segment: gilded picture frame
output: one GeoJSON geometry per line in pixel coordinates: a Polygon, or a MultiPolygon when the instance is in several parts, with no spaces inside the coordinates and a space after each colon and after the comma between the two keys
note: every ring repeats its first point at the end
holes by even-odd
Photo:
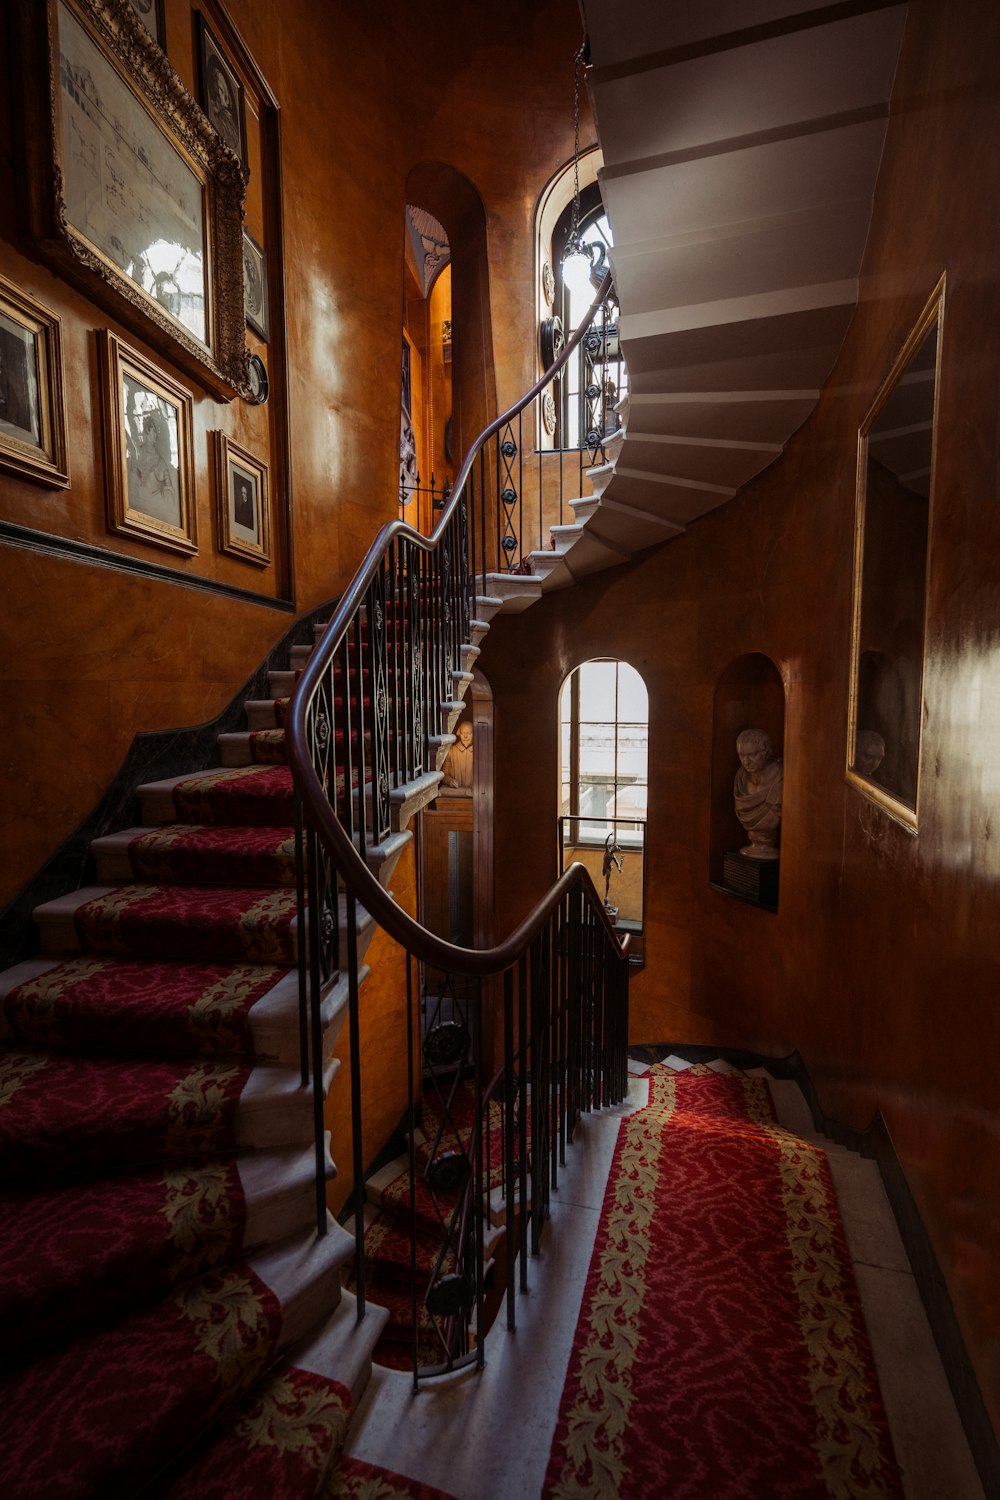
{"type": "Polygon", "coordinates": [[[224,400],[248,391],[243,289],[242,214],[246,183],[242,161],[223,143],[128,0],[40,0],[39,4],[18,7],[24,111],[25,191],[29,226],[42,255],[86,293],[224,400]]]}
{"type": "Polygon", "coordinates": [[[269,340],[268,306],[267,259],[262,246],[255,240],[248,230],[244,229],[243,239],[245,308],[246,323],[265,343],[269,340]]]}
{"type": "Polygon", "coordinates": [[[236,155],[245,168],[247,160],[246,117],[244,88],[232,64],[202,13],[198,10],[196,17],[198,45],[199,101],[206,116],[223,141],[236,155]]]}
{"type": "Polygon", "coordinates": [[[115,334],[105,329],[99,335],[104,446],[106,455],[107,521],[110,531],[191,556],[197,551],[197,524],[194,483],[193,440],[193,396],[184,386],[115,334]]]}
{"type": "Polygon", "coordinates": [[[64,488],[69,485],[60,319],[11,281],[0,276],[0,468],[49,487],[64,488]]]}
{"type": "Polygon", "coordinates": [[[271,534],[268,466],[232,441],[224,432],[216,433],[216,492],[220,551],[259,566],[267,566],[271,561],[271,534]]]}
{"type": "Polygon", "coordinates": [[[165,53],[166,49],[166,38],[164,5],[163,0],[128,0],[141,23],[165,53]]]}
{"type": "Polygon", "coordinates": [[[858,431],[854,566],[846,776],[849,783],[909,833],[918,831],[923,736],[925,655],[931,571],[939,392],[947,278],[943,275],[896,357],[858,431]]]}

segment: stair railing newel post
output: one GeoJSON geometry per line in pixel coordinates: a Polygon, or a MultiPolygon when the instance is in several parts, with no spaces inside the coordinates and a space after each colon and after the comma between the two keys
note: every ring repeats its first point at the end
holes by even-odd
{"type": "Polygon", "coordinates": [[[528,1258],[524,1251],[528,1244],[530,1205],[528,1167],[529,1163],[528,1125],[530,1104],[529,1079],[535,1063],[528,1024],[528,968],[526,955],[523,951],[518,962],[518,1012],[517,1035],[521,1061],[518,1077],[517,1097],[518,1111],[518,1182],[519,1224],[518,1242],[521,1292],[528,1293],[528,1258]]]}

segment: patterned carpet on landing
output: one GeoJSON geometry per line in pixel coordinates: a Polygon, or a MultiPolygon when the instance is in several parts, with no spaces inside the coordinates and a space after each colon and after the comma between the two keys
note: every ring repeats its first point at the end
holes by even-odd
{"type": "Polygon", "coordinates": [[[696,1069],[679,1075],[658,1065],[649,1071],[649,1104],[622,1124],[576,1331],[543,1493],[550,1500],[643,1500],[760,1500],[897,1499],[903,1494],[825,1154],[776,1125],[766,1081],[696,1069]]]}

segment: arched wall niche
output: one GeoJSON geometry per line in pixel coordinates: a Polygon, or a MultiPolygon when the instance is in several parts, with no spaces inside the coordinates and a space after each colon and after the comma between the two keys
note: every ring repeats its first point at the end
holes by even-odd
{"type": "Polygon", "coordinates": [[[750,727],[764,730],[771,740],[774,756],[784,757],[785,691],[781,672],[771,658],[762,653],[750,653],[733,660],[720,675],[714,692],[713,721],[709,879],[713,885],[722,886],[724,855],[746,845],[747,836],[736,814],[733,795],[733,781],[739,763],[736,751],[737,736],[750,727]]]}
{"type": "Polygon", "coordinates": [[[416,164],[406,176],[405,202],[427,209],[446,230],[451,250],[452,284],[452,453],[457,468],[474,439],[497,413],[488,251],[487,217],[482,198],[470,179],[446,162],[429,160],[416,164]]]}

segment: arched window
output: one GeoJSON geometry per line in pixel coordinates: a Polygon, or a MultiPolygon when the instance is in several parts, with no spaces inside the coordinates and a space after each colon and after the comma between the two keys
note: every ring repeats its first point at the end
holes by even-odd
{"type": "Polygon", "coordinates": [[[648,696],[641,675],[626,662],[606,659],[589,661],[572,672],[563,684],[560,699],[560,843],[562,868],[579,859],[588,866],[610,914],[620,926],[638,934],[642,929],[644,894],[644,851],[648,788],[648,696]]]}
{"type": "MultiPolygon", "coordinates": [[[[597,448],[603,438],[609,436],[620,424],[613,407],[627,392],[627,375],[620,357],[617,330],[618,308],[613,291],[608,303],[596,319],[590,335],[561,377],[558,407],[556,445],[562,448],[597,448]]],[[[584,318],[609,264],[609,253],[613,245],[611,229],[596,181],[581,192],[578,237],[589,247],[593,263],[590,279],[577,283],[568,282],[563,276],[563,256],[572,225],[573,203],[569,204],[555,224],[551,249],[556,285],[555,306],[567,341],[584,318]]]]}

